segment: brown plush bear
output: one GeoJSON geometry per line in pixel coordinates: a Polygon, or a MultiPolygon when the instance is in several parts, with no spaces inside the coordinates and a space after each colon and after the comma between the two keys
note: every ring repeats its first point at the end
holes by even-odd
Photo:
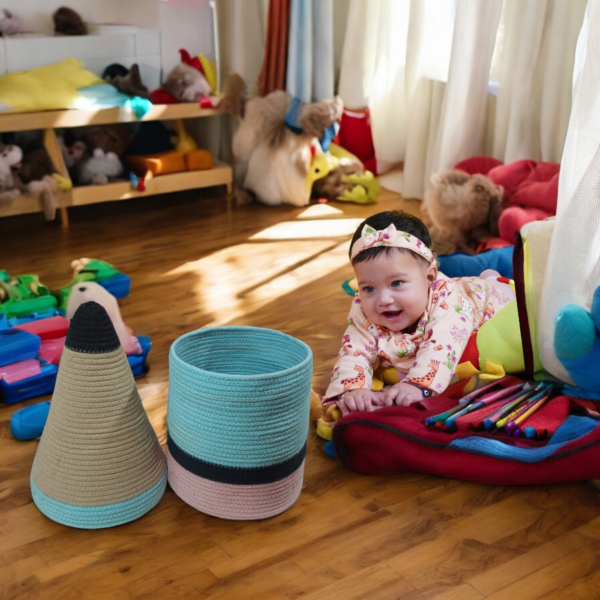
{"type": "Polygon", "coordinates": [[[486,237],[494,237],[498,235],[498,220],[502,210],[503,188],[494,184],[490,179],[481,174],[471,175],[459,170],[452,170],[442,174],[433,175],[431,179],[432,187],[426,196],[421,208],[421,217],[429,229],[432,241],[432,249],[438,254],[449,254],[459,251],[473,255],[480,240],[486,237]]]}

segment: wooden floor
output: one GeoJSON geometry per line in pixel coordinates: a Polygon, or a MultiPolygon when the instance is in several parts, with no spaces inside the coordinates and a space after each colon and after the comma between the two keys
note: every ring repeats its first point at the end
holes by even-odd
{"type": "MultiPolygon", "coordinates": [[[[527,488],[492,487],[409,473],[396,476],[368,477],[351,473],[326,456],[311,427],[303,492],[295,506],[282,515],[264,522],[230,522],[208,517],[187,506],[168,489],[159,505],[139,521],[106,531],[71,530],[46,519],[32,503],[28,477],[38,442],[16,442],[9,433],[9,418],[19,406],[0,406],[0,595],[1,599],[140,598],[207,598],[237,600],[430,599],[461,600],[600,599],[600,503],[587,483],[527,488]]],[[[272,327],[305,340],[314,350],[314,387],[323,391],[334,363],[350,302],[339,285],[352,274],[347,259],[348,241],[358,222],[375,211],[403,206],[419,210],[386,193],[377,207],[338,203],[299,209],[246,206],[227,214],[224,199],[199,198],[185,193],[164,198],[149,198],[73,209],[69,231],[44,223],[40,215],[0,219],[0,266],[13,274],[36,272],[48,286],[58,286],[70,280],[70,260],[85,256],[106,259],[133,278],[132,293],[122,304],[123,319],[138,333],[152,336],[151,371],[137,382],[141,396],[160,439],[164,445],[169,346],[178,335],[210,324],[242,324],[272,327]]]]}

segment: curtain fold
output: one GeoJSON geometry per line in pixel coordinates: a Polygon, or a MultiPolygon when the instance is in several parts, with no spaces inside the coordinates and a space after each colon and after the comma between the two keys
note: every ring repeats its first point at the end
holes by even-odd
{"type": "Polygon", "coordinates": [[[334,55],[333,0],[290,0],[290,15],[286,85],[286,89],[293,95],[307,102],[334,97],[334,55]]]}
{"type": "Polygon", "coordinates": [[[265,48],[262,68],[259,78],[259,87],[260,95],[266,95],[273,91],[285,89],[286,79],[287,48],[288,44],[290,0],[270,0],[265,48]]]}
{"type": "MultiPolygon", "coordinates": [[[[572,88],[573,92],[572,107],[562,161],[559,185],[557,213],[544,280],[542,295],[544,299],[540,312],[538,344],[544,368],[564,381],[570,379],[555,355],[553,347],[556,314],[560,307],[574,301],[589,310],[595,289],[600,285],[600,211],[598,201],[600,192],[600,0],[588,0],[584,23],[578,40],[572,88]]],[[[589,369],[597,369],[598,365],[590,364],[589,369]]]]}
{"type": "Polygon", "coordinates": [[[471,155],[488,153],[505,162],[526,158],[556,162],[560,161],[570,106],[570,82],[576,39],[582,22],[585,0],[485,0],[350,0],[338,91],[349,108],[369,106],[378,165],[381,171],[396,163],[405,162],[400,190],[405,197],[423,198],[432,175],[471,155]]]}

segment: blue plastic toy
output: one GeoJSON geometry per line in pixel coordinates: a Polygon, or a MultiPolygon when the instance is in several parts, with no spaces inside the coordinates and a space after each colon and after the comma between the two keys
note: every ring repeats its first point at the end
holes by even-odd
{"type": "Polygon", "coordinates": [[[41,436],[48,417],[50,406],[50,401],[45,401],[22,409],[15,412],[12,416],[10,422],[10,430],[12,435],[18,440],[31,440],[36,439],[41,436]]]}
{"type": "MultiPolygon", "coordinates": [[[[41,365],[42,373],[33,377],[8,385],[4,380],[0,380],[0,401],[10,404],[30,398],[53,393],[58,369],[55,365],[45,363],[41,365]]],[[[10,429],[13,436],[19,440],[32,440],[41,436],[48,416],[50,400],[35,405],[22,408],[12,415],[10,423],[10,429]]],[[[147,336],[137,336],[142,349],[142,354],[126,356],[135,379],[143,375],[148,371],[147,358],[152,346],[151,339],[147,336]]]]}
{"type": "Polygon", "coordinates": [[[41,343],[41,339],[36,335],[17,329],[0,330],[0,366],[8,365],[13,363],[30,359],[36,358],[40,349],[41,343]]]}
{"type": "Polygon", "coordinates": [[[49,363],[40,361],[41,373],[12,383],[7,383],[4,379],[0,379],[0,400],[6,404],[13,404],[27,399],[52,393],[55,386],[58,370],[57,366],[49,363]]]}

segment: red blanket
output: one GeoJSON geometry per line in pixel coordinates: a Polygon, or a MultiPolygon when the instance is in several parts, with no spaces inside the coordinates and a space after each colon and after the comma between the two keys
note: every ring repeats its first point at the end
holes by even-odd
{"type": "MultiPolygon", "coordinates": [[[[397,473],[411,471],[491,484],[510,485],[534,485],[595,479],[600,477],[600,421],[595,403],[591,408],[582,401],[565,396],[554,397],[527,421],[527,426],[536,429],[536,437],[512,437],[503,431],[487,431],[475,421],[476,411],[465,415],[463,423],[457,418],[452,432],[437,426],[426,425],[426,419],[445,411],[456,405],[456,401],[444,396],[437,396],[412,406],[383,408],[373,412],[354,413],[346,416],[337,423],[333,431],[335,454],[344,465],[355,471],[366,474],[397,473]]],[[[520,380],[507,378],[505,386],[520,380]]]]}

